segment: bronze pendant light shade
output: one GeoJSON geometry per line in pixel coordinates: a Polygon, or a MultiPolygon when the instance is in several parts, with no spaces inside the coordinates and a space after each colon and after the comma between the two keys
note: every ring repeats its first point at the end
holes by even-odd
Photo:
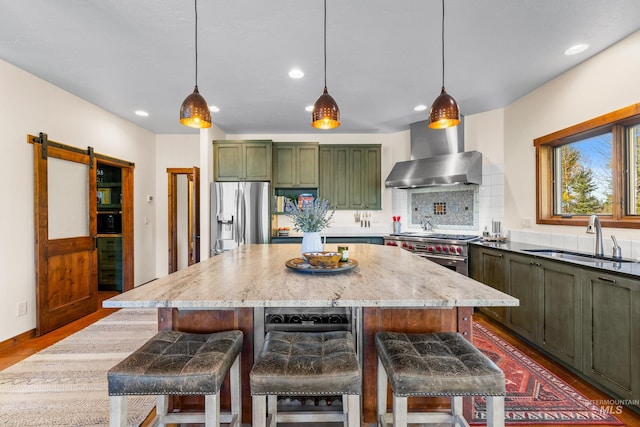
{"type": "Polygon", "coordinates": [[[446,92],[444,85],[445,66],[444,65],[444,19],[445,15],[444,6],[444,0],[442,0],[442,85],[441,94],[436,98],[431,107],[429,115],[429,127],[436,129],[443,129],[455,126],[460,123],[460,114],[458,105],[454,98],[446,92]]]}
{"type": "Polygon", "coordinates": [[[180,111],[180,123],[186,126],[194,128],[208,128],[212,126],[211,116],[208,104],[204,98],[199,92],[197,83],[198,63],[198,50],[197,43],[198,39],[197,26],[197,0],[194,0],[195,10],[195,85],[193,93],[186,97],[181,106],[180,111]]]}
{"type": "Polygon", "coordinates": [[[332,129],[340,126],[340,112],[336,102],[328,92],[326,82],[326,50],[326,0],[324,0],[324,84],[324,90],[322,94],[315,103],[312,113],[312,127],[320,129],[332,129]]]}
{"type": "Polygon", "coordinates": [[[326,86],[325,86],[323,94],[318,99],[315,103],[312,114],[312,126],[321,129],[331,129],[340,126],[340,113],[337,104],[331,95],[329,95],[326,86]]]}

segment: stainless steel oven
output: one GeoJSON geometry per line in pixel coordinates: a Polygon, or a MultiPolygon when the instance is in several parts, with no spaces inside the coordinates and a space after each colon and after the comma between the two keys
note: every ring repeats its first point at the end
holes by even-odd
{"type": "Polygon", "coordinates": [[[385,245],[392,246],[397,246],[402,248],[424,258],[444,266],[463,275],[468,276],[468,264],[469,242],[479,239],[480,237],[473,235],[408,232],[406,233],[394,234],[384,237],[385,245]]]}

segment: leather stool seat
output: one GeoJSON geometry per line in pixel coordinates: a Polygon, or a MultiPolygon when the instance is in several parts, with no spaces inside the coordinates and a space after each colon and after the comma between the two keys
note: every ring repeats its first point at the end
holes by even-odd
{"type": "MultiPolygon", "coordinates": [[[[313,417],[297,418],[291,414],[278,413],[276,407],[276,399],[278,395],[287,396],[324,396],[343,395],[343,404],[349,416],[350,423],[360,426],[360,414],[361,373],[351,333],[346,331],[316,332],[291,332],[271,331],[266,335],[264,344],[250,374],[250,383],[253,400],[254,427],[264,426],[266,417],[265,396],[270,397],[269,412],[272,422],[292,422],[321,421],[320,413],[313,417]]],[[[336,421],[336,419],[322,419],[322,421],[336,421]]]]}
{"type": "MultiPolygon", "coordinates": [[[[457,397],[477,395],[487,396],[487,406],[489,425],[504,426],[504,407],[505,381],[503,372],[489,359],[460,334],[451,332],[420,334],[411,334],[387,332],[378,332],[375,341],[379,361],[378,372],[378,412],[380,425],[386,425],[387,420],[386,405],[386,383],[388,378],[394,397],[394,419],[398,409],[405,421],[394,425],[407,425],[406,397],[415,396],[446,396],[457,397]],[[396,408],[396,404],[404,406],[396,408]]],[[[461,417],[461,413],[457,407],[461,406],[461,399],[452,399],[452,408],[459,413],[452,413],[452,417],[461,417]]],[[[422,413],[423,418],[429,416],[422,413]]]]}
{"type": "MultiPolygon", "coordinates": [[[[108,372],[108,390],[111,397],[111,425],[126,425],[126,400],[117,399],[121,396],[134,395],[160,395],[157,409],[159,421],[162,425],[175,415],[184,414],[166,414],[167,395],[195,395],[216,396],[227,374],[232,371],[232,414],[240,417],[239,359],[243,342],[243,335],[241,331],[228,331],[206,334],[199,334],[174,331],[161,331],[149,340],[141,347],[108,372]]],[[[216,397],[215,402],[219,414],[219,401],[216,397]]],[[[216,419],[212,425],[219,425],[220,420],[216,419]]],[[[216,409],[205,407],[207,413],[216,409]]],[[[205,399],[207,407],[209,402],[205,399]]]]}

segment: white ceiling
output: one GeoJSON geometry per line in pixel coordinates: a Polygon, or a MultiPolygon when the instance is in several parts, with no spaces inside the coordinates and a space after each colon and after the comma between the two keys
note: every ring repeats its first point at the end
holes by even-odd
{"type": "MultiPolygon", "coordinates": [[[[178,123],[180,103],[194,88],[194,4],[189,0],[0,0],[0,58],[155,133],[196,133],[178,123]],[[139,108],[151,113],[146,119],[133,114],[139,108]]],[[[212,114],[214,123],[227,133],[317,133],[310,125],[310,113],[303,110],[321,95],[323,87],[323,0],[201,0],[198,5],[199,43],[199,90],[209,103],[220,107],[220,112],[212,114]],[[306,72],[301,80],[292,80],[286,73],[295,66],[306,72]]],[[[446,89],[458,102],[463,114],[468,115],[503,107],[640,28],[640,0],[446,0],[446,89]],[[562,54],[566,48],[579,42],[592,46],[586,52],[569,57],[562,54]]],[[[342,125],[332,133],[385,133],[408,129],[408,124],[426,119],[428,112],[414,112],[414,105],[430,105],[441,89],[441,0],[327,0],[328,89],[341,109],[342,125]]]]}

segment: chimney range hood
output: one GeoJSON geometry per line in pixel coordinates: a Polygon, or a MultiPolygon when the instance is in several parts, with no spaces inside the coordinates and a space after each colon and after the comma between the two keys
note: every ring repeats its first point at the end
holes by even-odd
{"type": "Polygon", "coordinates": [[[443,130],[436,130],[429,128],[427,120],[410,124],[411,140],[411,156],[412,160],[400,162],[395,164],[385,182],[386,187],[399,188],[403,189],[454,184],[482,184],[482,153],[475,151],[464,151],[464,118],[461,116],[461,124],[455,127],[443,130]]]}
{"type": "Polygon", "coordinates": [[[385,187],[402,188],[412,188],[453,184],[482,184],[482,154],[477,151],[468,151],[400,162],[395,164],[385,182],[385,187]]]}

